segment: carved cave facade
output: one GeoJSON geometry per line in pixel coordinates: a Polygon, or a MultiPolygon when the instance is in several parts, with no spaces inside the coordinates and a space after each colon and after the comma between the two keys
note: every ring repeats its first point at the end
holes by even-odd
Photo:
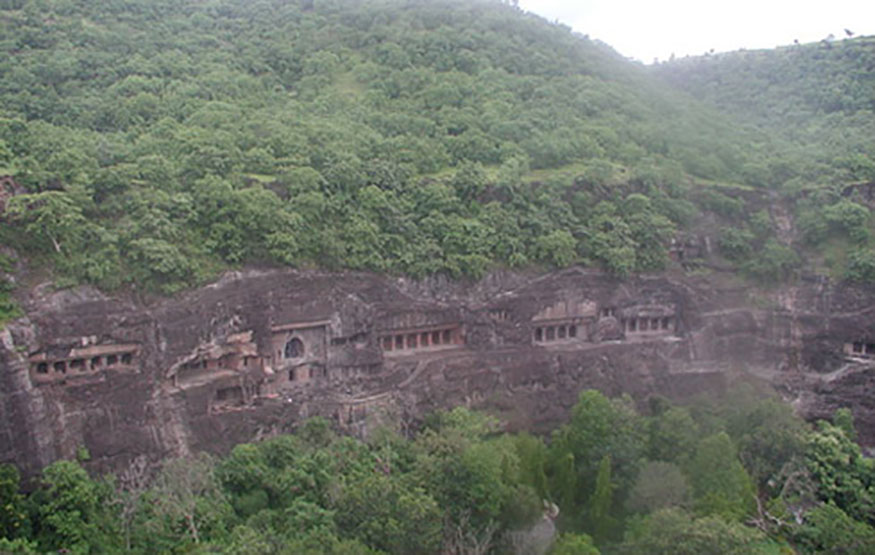
{"type": "Polygon", "coordinates": [[[90,338],[83,338],[82,345],[77,347],[59,348],[33,353],[29,358],[31,378],[34,384],[63,383],[81,378],[86,379],[101,375],[104,371],[135,372],[138,368],[138,356],[141,346],[134,344],[88,344],[90,338]]]}
{"type": "MultiPolygon", "coordinates": [[[[617,285],[616,281],[596,273],[567,271],[536,280],[512,281],[467,297],[448,291],[439,295],[376,276],[272,273],[253,277],[238,277],[150,309],[98,299],[34,311],[36,324],[15,336],[12,351],[0,344],[0,357],[8,370],[0,397],[0,438],[0,459],[31,462],[31,471],[84,445],[109,469],[132,453],[183,453],[196,448],[221,452],[242,441],[288,429],[311,415],[332,417],[339,427],[362,434],[373,416],[384,413],[406,422],[434,410],[460,405],[496,410],[514,426],[544,432],[566,417],[580,389],[593,387],[614,395],[625,391],[640,399],[654,393],[676,397],[722,388],[725,378],[719,361],[742,355],[746,364],[779,368],[790,363],[817,365],[819,359],[787,343],[793,323],[779,316],[754,317],[752,310],[720,311],[693,296],[690,288],[660,277],[617,285]],[[40,396],[51,403],[30,402],[40,396]]],[[[847,323],[835,351],[850,359],[875,358],[875,330],[865,334],[857,324],[847,323]]]]}
{"type": "MultiPolygon", "coordinates": [[[[452,352],[461,353],[472,350],[467,340],[465,319],[457,308],[430,304],[400,307],[389,303],[370,326],[344,335],[342,321],[336,315],[314,320],[269,321],[262,334],[253,329],[235,330],[223,336],[200,342],[173,363],[164,374],[164,386],[171,392],[211,390],[205,411],[215,413],[252,408],[271,401],[290,402],[312,390],[337,388],[405,361],[438,358],[452,352]]],[[[643,334],[663,335],[675,332],[676,307],[672,305],[619,306],[615,303],[602,304],[586,296],[584,291],[565,291],[562,298],[549,302],[535,302],[537,311],[529,317],[519,314],[510,306],[487,307],[484,323],[495,329],[494,342],[474,346],[479,350],[513,345],[562,346],[573,349],[592,347],[605,339],[626,340],[643,334]],[[521,326],[529,331],[530,340],[510,340],[500,335],[521,326]],[[620,331],[610,337],[602,332],[606,323],[620,331]]],[[[139,372],[142,346],[128,343],[99,342],[95,336],[80,337],[79,346],[66,349],[56,345],[29,355],[30,375],[34,384],[70,384],[72,377],[98,375],[108,370],[139,372]]],[[[336,410],[337,420],[349,426],[354,416],[366,412],[360,398],[348,397],[336,410]]]]}

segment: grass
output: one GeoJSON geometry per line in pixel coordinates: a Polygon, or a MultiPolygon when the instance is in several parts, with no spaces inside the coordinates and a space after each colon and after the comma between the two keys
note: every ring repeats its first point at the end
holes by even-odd
{"type": "Polygon", "coordinates": [[[243,174],[245,178],[253,180],[262,184],[268,184],[276,182],[276,176],[272,175],[252,173],[243,174]]]}
{"type": "Polygon", "coordinates": [[[336,76],[333,83],[333,88],[339,93],[356,97],[364,95],[367,89],[367,86],[359,81],[352,71],[348,71],[337,75],[336,76]]]}

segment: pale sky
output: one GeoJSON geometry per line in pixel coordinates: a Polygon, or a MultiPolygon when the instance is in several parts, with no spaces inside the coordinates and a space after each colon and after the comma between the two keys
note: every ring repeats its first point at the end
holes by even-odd
{"type": "Polygon", "coordinates": [[[671,56],[700,55],[712,49],[718,52],[742,49],[758,49],[792,44],[795,38],[803,43],[818,41],[833,33],[837,40],[845,37],[845,28],[859,35],[875,35],[875,0],[733,0],[727,1],[687,0],[518,0],[522,9],[565,24],[576,31],[607,43],[623,55],[649,64],[656,58],[665,61],[671,56]]]}

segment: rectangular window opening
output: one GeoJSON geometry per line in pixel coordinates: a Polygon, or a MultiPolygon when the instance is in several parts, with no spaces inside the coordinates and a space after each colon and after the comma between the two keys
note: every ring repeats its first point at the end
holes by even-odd
{"type": "Polygon", "coordinates": [[[243,396],[241,387],[230,387],[228,388],[224,388],[217,390],[216,397],[217,401],[242,401],[243,396]]]}

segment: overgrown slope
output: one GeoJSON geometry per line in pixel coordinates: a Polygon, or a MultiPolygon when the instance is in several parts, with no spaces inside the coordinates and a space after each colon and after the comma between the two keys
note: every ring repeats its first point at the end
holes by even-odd
{"type": "Polygon", "coordinates": [[[786,178],[793,179],[818,177],[821,181],[875,180],[875,147],[871,139],[875,134],[875,36],[848,40],[799,45],[771,50],[745,51],[679,60],[654,67],[654,72],[669,83],[735,117],[783,135],[785,155],[794,167],[787,169],[786,178]]]}
{"type": "Polygon", "coordinates": [[[875,257],[873,253],[871,184],[875,181],[875,58],[875,37],[790,46],[773,50],[747,51],[679,60],[654,67],[652,71],[665,82],[686,92],[744,124],[752,125],[776,138],[777,154],[764,168],[752,167],[751,182],[759,175],[765,176],[762,181],[782,194],[794,208],[798,246],[807,256],[813,271],[829,271],[836,277],[872,282],[875,278],[875,257]]]}
{"type": "Polygon", "coordinates": [[[598,263],[619,274],[662,268],[670,237],[696,214],[690,199],[691,176],[730,183],[744,180],[748,167],[764,165],[774,148],[768,135],[743,128],[655,80],[605,46],[496,1],[315,2],[218,0],[210,2],[135,0],[96,3],[65,0],[9,1],[2,3],[0,165],[30,192],[10,202],[2,239],[35,264],[51,265],[61,278],[113,288],[129,283],[169,292],[199,282],[231,264],[266,263],[356,268],[413,274],[479,275],[494,265],[598,263]]]}

